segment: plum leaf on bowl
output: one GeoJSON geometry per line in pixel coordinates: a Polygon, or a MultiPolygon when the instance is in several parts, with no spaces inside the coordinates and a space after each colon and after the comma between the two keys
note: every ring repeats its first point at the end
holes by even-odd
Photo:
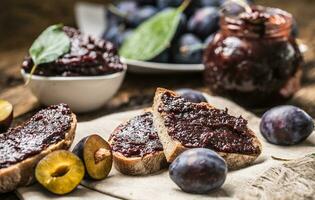
{"type": "Polygon", "coordinates": [[[144,61],[149,60],[155,57],[165,50],[169,45],[172,39],[175,34],[180,21],[182,11],[186,8],[181,7],[177,9],[172,8],[162,11],[146,21],[141,24],[124,42],[122,46],[119,51],[120,55],[126,58],[136,60],[140,60],[144,61]]]}
{"type": "Polygon", "coordinates": [[[63,25],[61,24],[58,24],[50,26],[45,30],[44,30],[34,42],[29,50],[29,53],[35,65],[38,65],[44,63],[51,62],[55,60],[60,56],[66,53],[70,50],[70,40],[68,36],[63,32],[63,25]]]}
{"type": "Polygon", "coordinates": [[[29,53],[34,63],[34,65],[30,73],[31,75],[29,79],[27,80],[26,85],[28,85],[31,79],[31,77],[34,73],[38,65],[51,62],[55,60],[59,57],[69,52],[71,44],[70,39],[63,30],[63,24],[55,24],[57,25],[52,25],[45,29],[38,37],[33,43],[29,50],[29,53]]]}

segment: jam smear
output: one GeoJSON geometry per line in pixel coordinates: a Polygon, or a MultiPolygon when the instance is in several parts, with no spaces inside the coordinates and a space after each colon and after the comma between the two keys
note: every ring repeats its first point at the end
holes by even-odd
{"type": "Polygon", "coordinates": [[[195,148],[199,147],[208,148],[220,152],[231,153],[254,154],[260,153],[260,149],[252,144],[252,141],[254,137],[249,131],[247,127],[247,121],[241,117],[236,117],[229,115],[227,109],[223,110],[214,108],[210,109],[206,104],[198,104],[189,102],[179,97],[172,96],[169,92],[165,92],[162,96],[163,105],[158,108],[158,112],[163,113],[165,122],[164,123],[168,130],[169,135],[174,139],[180,141],[183,146],[190,148],[195,148]]]}
{"type": "Polygon", "coordinates": [[[153,125],[153,116],[151,112],[147,112],[141,115],[140,115],[133,118],[125,124],[120,125],[114,132],[111,136],[110,140],[113,140],[112,145],[113,151],[118,152],[122,154],[127,157],[142,157],[148,154],[163,150],[162,144],[161,144],[156,130],[153,125]]]}
{"type": "Polygon", "coordinates": [[[57,105],[54,105],[42,110],[37,113],[27,121],[21,125],[14,128],[9,129],[7,132],[0,134],[0,169],[5,168],[24,160],[34,155],[38,154],[45,149],[51,145],[55,144],[59,142],[65,138],[65,134],[71,126],[72,119],[71,112],[70,108],[65,104],[61,104],[57,105]]]}
{"type": "MultiPolygon", "coordinates": [[[[41,64],[38,66],[34,74],[44,76],[66,76],[64,77],[73,76],[95,76],[111,74],[113,73],[122,71],[125,67],[125,66],[121,61],[118,55],[117,50],[111,42],[100,39],[95,38],[91,36],[82,34],[81,32],[76,29],[69,27],[65,26],[63,30],[68,36],[70,38],[71,46],[70,51],[53,62],[41,64]]],[[[30,73],[32,68],[34,64],[31,58],[28,55],[25,59],[21,67],[26,71],[24,72],[30,73]]]]}

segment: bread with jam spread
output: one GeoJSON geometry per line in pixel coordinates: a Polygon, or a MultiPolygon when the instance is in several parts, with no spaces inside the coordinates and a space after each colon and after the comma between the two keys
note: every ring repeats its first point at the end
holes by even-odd
{"type": "Polygon", "coordinates": [[[165,156],[168,162],[172,162],[179,154],[188,149],[200,147],[212,149],[225,159],[228,165],[229,169],[237,169],[251,164],[261,153],[262,147],[260,142],[252,130],[247,127],[247,121],[241,117],[236,117],[229,115],[227,109],[223,110],[218,109],[207,103],[195,103],[189,102],[182,98],[174,92],[163,88],[158,88],[154,97],[153,110],[153,121],[158,133],[159,138],[163,146],[165,156]]]}
{"type": "Polygon", "coordinates": [[[63,104],[54,105],[40,111],[28,120],[19,126],[8,130],[7,132],[0,134],[0,193],[10,192],[20,186],[25,186],[30,184],[35,181],[34,174],[35,168],[38,162],[46,155],[53,151],[61,149],[68,149],[71,145],[74,139],[77,122],[76,117],[67,105],[63,104]]]}
{"type": "Polygon", "coordinates": [[[135,117],[117,127],[113,132],[110,137],[109,141],[112,147],[115,168],[122,173],[128,175],[145,175],[153,173],[158,171],[165,167],[167,164],[164,154],[162,145],[159,140],[156,130],[153,125],[153,116],[151,112],[145,112],[145,113],[135,117]]]}

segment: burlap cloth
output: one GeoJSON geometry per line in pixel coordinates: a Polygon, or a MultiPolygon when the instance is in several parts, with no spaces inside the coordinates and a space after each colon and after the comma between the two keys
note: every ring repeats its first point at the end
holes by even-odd
{"type": "MultiPolygon", "coordinates": [[[[182,192],[170,179],[166,170],[156,174],[148,176],[136,177],[126,176],[121,174],[113,168],[108,178],[102,181],[83,181],[81,186],[73,192],[65,196],[61,197],[51,194],[43,190],[40,186],[36,184],[32,186],[18,189],[17,194],[22,198],[28,200],[42,200],[54,198],[63,199],[113,199],[113,198],[142,200],[140,199],[156,200],[173,199],[177,200],[206,199],[216,198],[225,199],[309,199],[315,199],[315,158],[307,157],[296,163],[278,160],[271,157],[290,159],[296,159],[315,152],[315,136],[314,132],[304,143],[296,146],[284,147],[268,144],[261,136],[259,130],[259,125],[260,119],[253,114],[245,110],[239,106],[223,98],[207,96],[210,103],[219,108],[228,108],[231,114],[237,116],[241,115],[249,121],[249,127],[256,133],[263,143],[263,152],[252,166],[239,170],[229,172],[226,181],[221,189],[206,195],[195,195],[182,192]]],[[[108,138],[112,130],[121,123],[134,116],[141,113],[141,110],[138,110],[105,116],[92,121],[79,123],[74,144],[81,138],[92,133],[100,133],[104,138],[108,138]]]]}

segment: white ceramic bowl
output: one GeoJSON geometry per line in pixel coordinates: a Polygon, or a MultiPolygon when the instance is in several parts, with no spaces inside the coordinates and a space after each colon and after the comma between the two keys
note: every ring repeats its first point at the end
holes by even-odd
{"type": "MultiPolygon", "coordinates": [[[[42,104],[47,105],[62,103],[68,104],[73,111],[79,113],[92,111],[97,109],[103,106],[108,100],[114,96],[120,87],[123,81],[125,74],[126,70],[125,68],[122,72],[118,72],[113,74],[100,76],[80,77],[49,77],[39,76],[33,75],[28,85],[33,93],[42,104]]],[[[24,72],[22,68],[21,73],[25,81],[28,79],[30,75],[24,72]]]]}

